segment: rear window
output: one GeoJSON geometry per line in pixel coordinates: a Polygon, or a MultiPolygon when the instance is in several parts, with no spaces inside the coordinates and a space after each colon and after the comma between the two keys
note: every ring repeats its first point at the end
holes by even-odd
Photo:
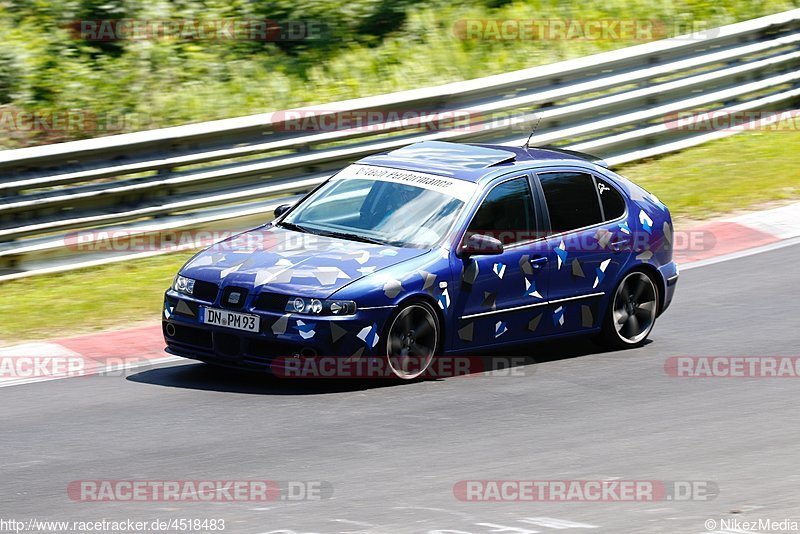
{"type": "Polygon", "coordinates": [[[550,217],[551,229],[554,233],[561,233],[602,223],[603,219],[594,180],[590,174],[575,172],[552,172],[539,174],[539,178],[542,186],[550,217]]]}
{"type": "Polygon", "coordinates": [[[622,216],[625,212],[625,203],[623,198],[618,191],[604,180],[596,178],[597,187],[603,209],[604,220],[608,221],[616,219],[622,216]]]}

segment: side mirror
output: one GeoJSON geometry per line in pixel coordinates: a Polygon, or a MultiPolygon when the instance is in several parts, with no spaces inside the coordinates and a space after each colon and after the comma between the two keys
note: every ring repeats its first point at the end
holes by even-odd
{"type": "Polygon", "coordinates": [[[283,204],[274,209],[274,215],[276,219],[278,217],[290,210],[292,206],[292,204],[283,204]]]}
{"type": "Polygon", "coordinates": [[[472,234],[467,237],[462,244],[459,250],[459,256],[464,258],[476,255],[497,255],[503,253],[504,249],[502,242],[495,238],[490,236],[479,234],[472,234]]]}

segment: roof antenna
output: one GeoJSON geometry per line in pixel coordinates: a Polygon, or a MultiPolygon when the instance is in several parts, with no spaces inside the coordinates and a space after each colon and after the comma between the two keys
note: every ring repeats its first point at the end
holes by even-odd
{"type": "Polygon", "coordinates": [[[542,117],[542,116],[541,112],[537,115],[537,119],[535,124],[529,136],[526,141],[525,145],[522,147],[528,149],[530,141],[538,127],[542,117]]]}

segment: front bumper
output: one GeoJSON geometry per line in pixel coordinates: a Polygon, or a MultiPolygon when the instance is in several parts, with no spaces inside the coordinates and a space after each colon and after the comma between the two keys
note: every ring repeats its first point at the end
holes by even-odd
{"type": "Polygon", "coordinates": [[[273,368],[290,358],[324,356],[349,358],[374,355],[379,344],[385,322],[391,313],[393,308],[379,308],[361,309],[353,316],[317,316],[261,311],[248,306],[234,311],[260,316],[260,332],[254,333],[200,323],[198,316],[199,307],[221,308],[219,305],[194,299],[169,291],[165,295],[162,326],[167,352],[179,356],[231,367],[260,371],[274,372],[273,368]]]}

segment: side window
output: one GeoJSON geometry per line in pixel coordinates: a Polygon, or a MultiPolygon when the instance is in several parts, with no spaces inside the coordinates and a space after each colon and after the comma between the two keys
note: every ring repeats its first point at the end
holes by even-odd
{"type": "Polygon", "coordinates": [[[620,217],[624,214],[626,206],[623,198],[616,189],[603,180],[596,178],[598,192],[600,196],[601,202],[603,209],[604,219],[608,221],[616,219],[620,217]]]}
{"type": "Polygon", "coordinates": [[[549,213],[552,232],[560,233],[601,223],[603,219],[593,177],[588,174],[576,172],[553,172],[538,174],[542,186],[549,213]]]}
{"type": "Polygon", "coordinates": [[[506,246],[516,243],[533,239],[535,229],[533,200],[527,177],[520,177],[497,185],[491,190],[477,211],[468,229],[468,234],[482,234],[497,238],[506,246]]]}

